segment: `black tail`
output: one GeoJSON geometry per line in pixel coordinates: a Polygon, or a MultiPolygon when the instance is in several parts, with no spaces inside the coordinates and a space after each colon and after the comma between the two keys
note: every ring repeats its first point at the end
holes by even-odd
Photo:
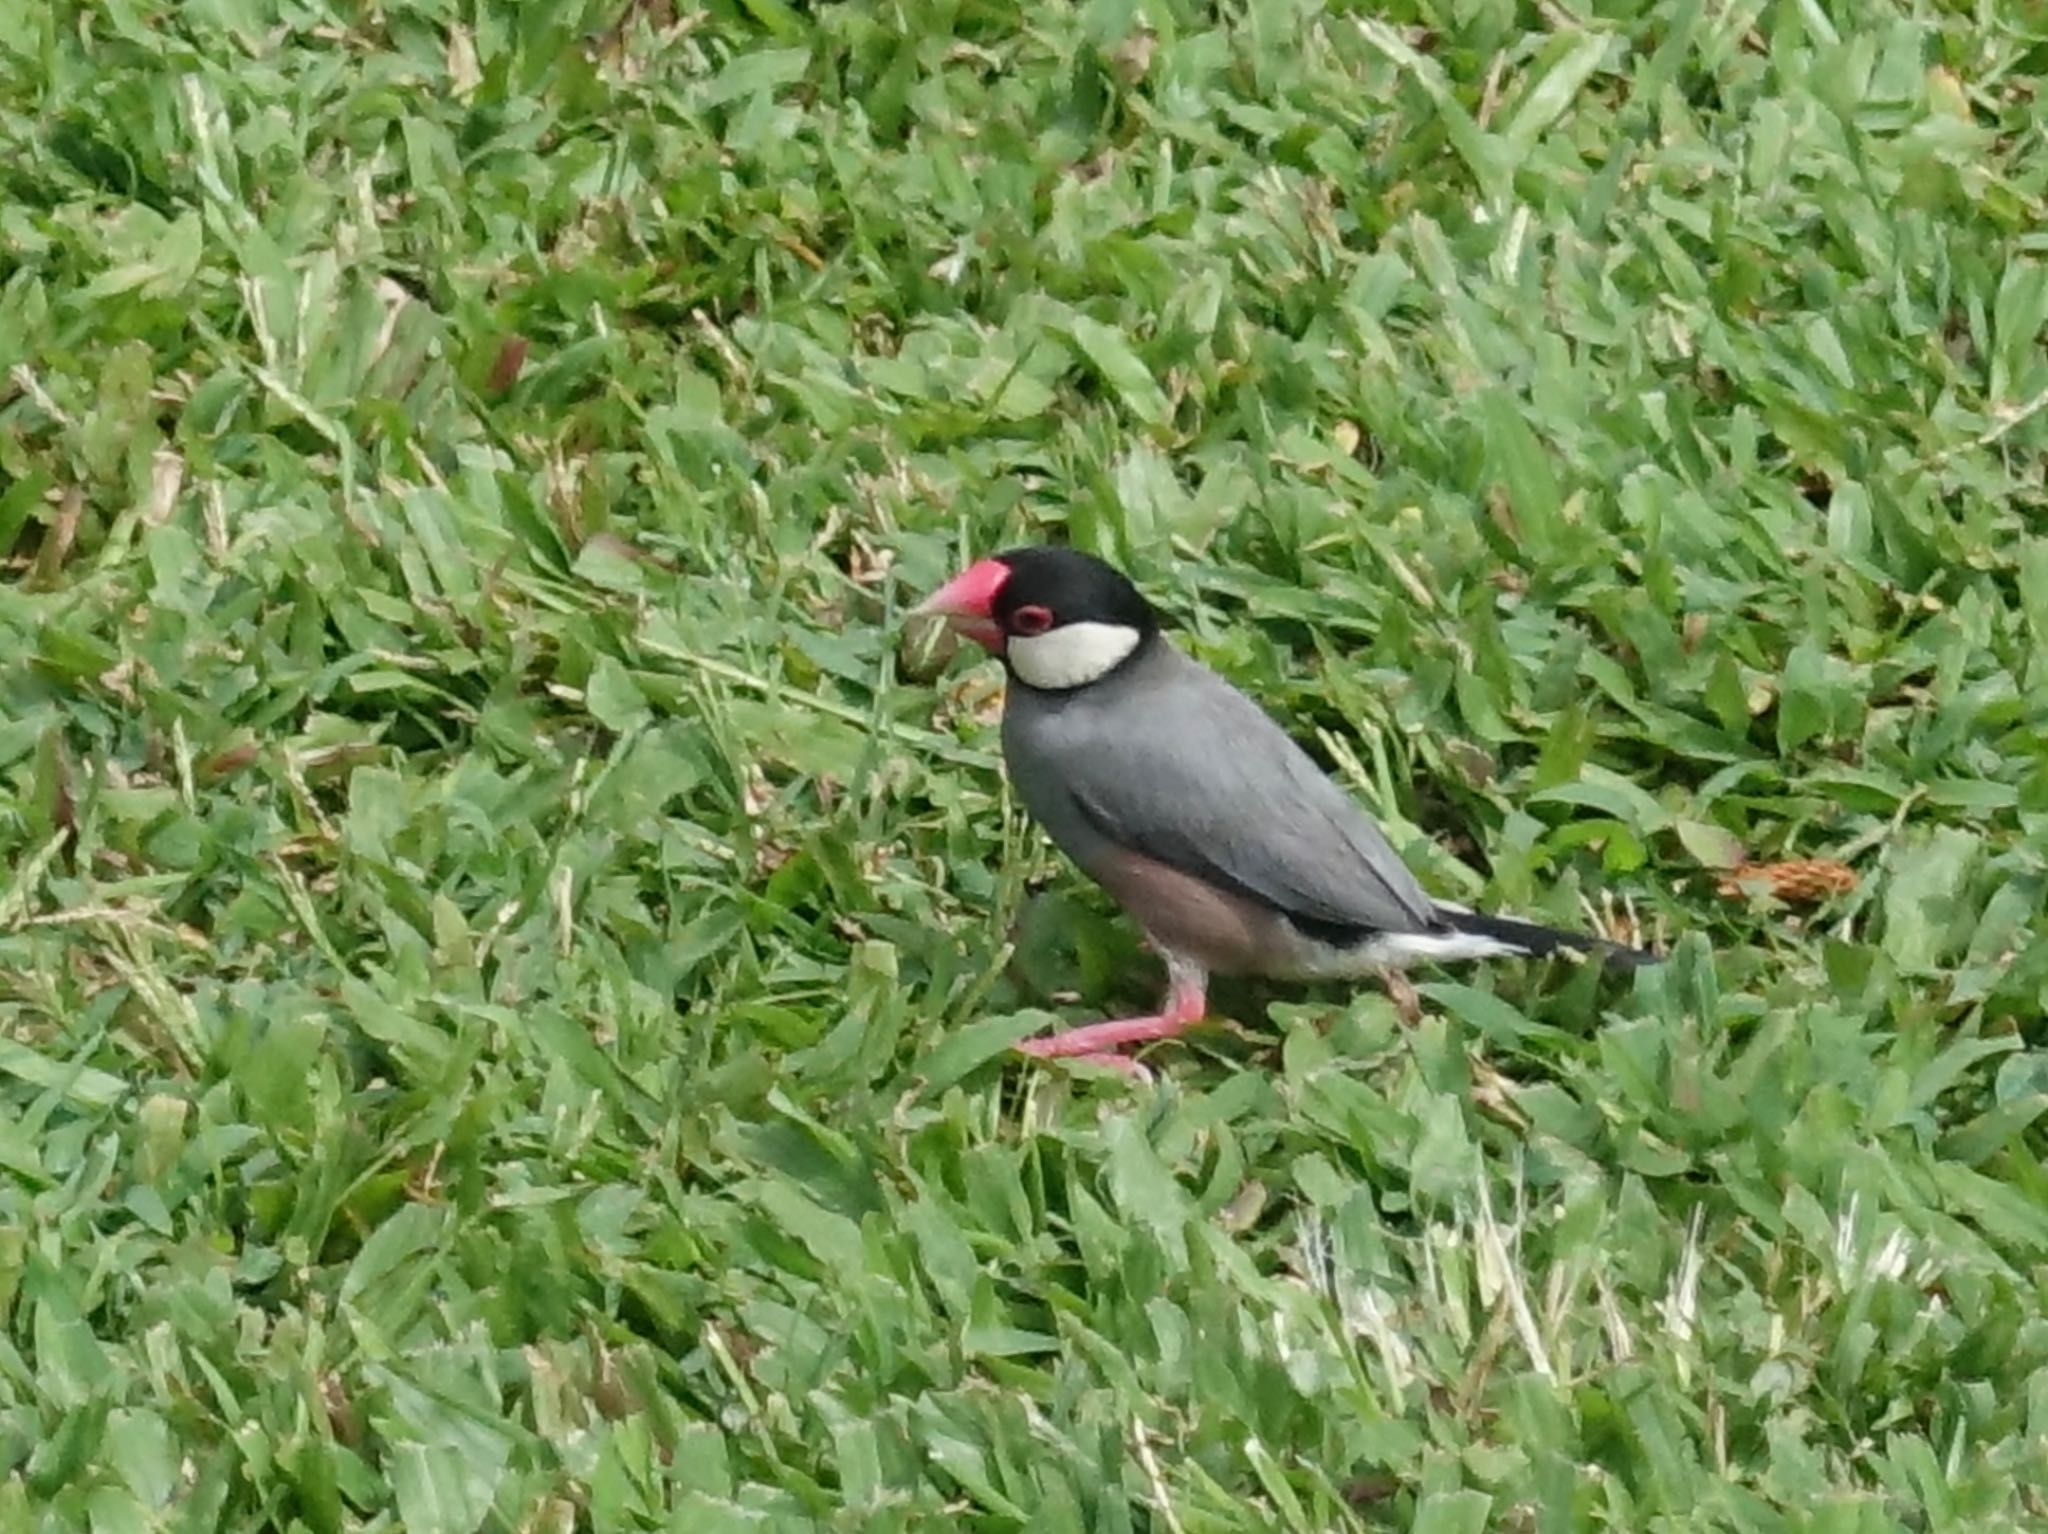
{"type": "Polygon", "coordinates": [[[1517,919],[1486,914],[1439,905],[1438,914],[1455,931],[1495,940],[1513,947],[1530,956],[1577,955],[1627,969],[1660,962],[1661,956],[1648,951],[1517,919]]]}

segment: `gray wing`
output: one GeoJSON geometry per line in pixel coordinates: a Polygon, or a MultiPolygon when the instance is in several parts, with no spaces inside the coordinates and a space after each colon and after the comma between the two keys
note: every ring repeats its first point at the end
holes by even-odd
{"type": "Polygon", "coordinates": [[[1077,813],[1093,836],[1247,895],[1309,925],[1403,933],[1440,927],[1433,903],[1370,818],[1255,703],[1207,668],[1162,643],[1154,661],[1081,697],[1038,709],[1020,721],[1012,763],[1028,805],[1057,796],[1071,802],[1040,816],[1056,841],[1077,813]]]}

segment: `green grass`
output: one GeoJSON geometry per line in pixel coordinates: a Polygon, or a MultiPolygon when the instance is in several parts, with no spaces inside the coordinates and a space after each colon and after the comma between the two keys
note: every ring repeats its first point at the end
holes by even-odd
{"type": "Polygon", "coordinates": [[[2019,0],[1290,0],[864,4],[246,0],[11,4],[0,24],[0,1530],[796,1531],[1986,1531],[2048,1524],[2048,352],[2048,27],[2019,0]],[[971,553],[1062,536],[1131,568],[1197,651],[1267,702],[1374,808],[1434,891],[1574,924],[1631,919],[1673,955],[1631,983],[1517,965],[1431,975],[1412,1031],[1377,992],[1224,992],[1231,1020],[1150,1054],[1157,1087],[1015,1061],[1017,1036],[1149,1001],[1159,978],[1125,924],[1023,824],[998,771],[991,671],[899,650],[901,609],[971,553]],[[1735,860],[1834,859],[1853,883],[1809,904],[1726,879],[1735,860]]]}

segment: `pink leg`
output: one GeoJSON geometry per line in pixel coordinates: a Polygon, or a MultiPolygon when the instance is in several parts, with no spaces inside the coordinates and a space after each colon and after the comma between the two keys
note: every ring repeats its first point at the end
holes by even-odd
{"type": "Polygon", "coordinates": [[[1420,1023],[1423,1013],[1422,1003],[1418,990],[1402,969],[1388,968],[1383,977],[1388,995],[1396,1010],[1398,1019],[1406,1026],[1413,1027],[1420,1023]]]}
{"type": "Polygon", "coordinates": [[[1111,1053],[1119,1046],[1174,1037],[1202,1019],[1206,1009],[1206,972],[1175,955],[1168,955],[1169,991],[1167,1006],[1160,1014],[1106,1021],[1025,1040],[1016,1045],[1019,1050],[1038,1058],[1091,1057],[1099,1064],[1122,1064],[1121,1057],[1111,1053]]]}

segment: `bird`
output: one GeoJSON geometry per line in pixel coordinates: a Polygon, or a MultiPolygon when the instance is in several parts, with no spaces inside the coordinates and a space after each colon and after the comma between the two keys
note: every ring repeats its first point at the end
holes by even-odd
{"type": "Polygon", "coordinates": [[[1122,1050],[1178,1035],[1205,1018],[1210,976],[1249,976],[1294,982],[1373,979],[1406,990],[1405,970],[1419,963],[1569,954],[1632,968],[1657,958],[1647,951],[1434,899],[1371,818],[1258,703],[1223,676],[1170,642],[1153,607],[1129,578],[1105,561],[1068,545],[1016,547],[972,563],[910,610],[913,617],[937,618],[999,659],[1007,674],[1000,734],[1005,772],[1027,812],[1056,846],[1115,900],[1165,962],[1167,992],[1157,1013],[1086,1024],[1020,1041],[1019,1049],[1038,1058],[1075,1058],[1142,1073],[1122,1050]]]}

